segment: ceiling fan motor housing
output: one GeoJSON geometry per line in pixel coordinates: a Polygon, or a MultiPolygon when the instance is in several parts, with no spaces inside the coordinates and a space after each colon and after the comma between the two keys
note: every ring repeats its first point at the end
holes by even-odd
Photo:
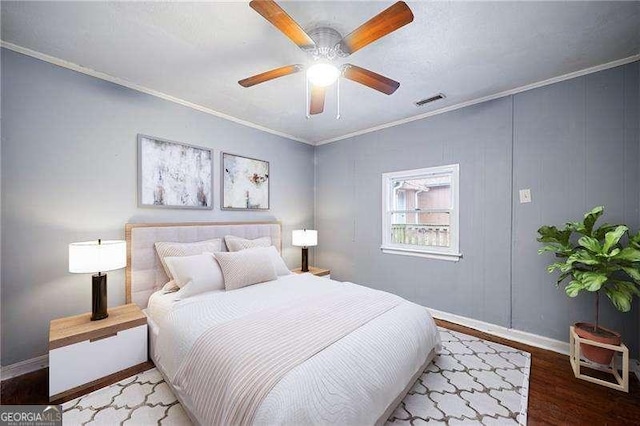
{"type": "Polygon", "coordinates": [[[342,39],[341,34],[336,30],[330,27],[318,27],[308,31],[309,36],[313,39],[317,47],[310,52],[314,59],[315,60],[323,59],[329,61],[334,59],[338,56],[342,56],[339,51],[339,44],[342,39]]]}

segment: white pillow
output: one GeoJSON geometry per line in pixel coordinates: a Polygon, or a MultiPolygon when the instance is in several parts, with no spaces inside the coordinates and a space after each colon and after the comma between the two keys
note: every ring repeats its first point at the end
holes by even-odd
{"type": "Polygon", "coordinates": [[[228,251],[233,252],[239,251],[250,248],[261,247],[268,247],[272,245],[271,238],[269,237],[262,237],[255,239],[251,240],[229,235],[230,236],[225,236],[225,241],[228,251]]]}
{"type": "Polygon", "coordinates": [[[223,290],[225,287],[223,275],[218,263],[211,253],[188,256],[170,257],[164,258],[171,272],[175,282],[180,289],[181,296],[186,298],[185,292],[189,295],[215,290],[223,290]],[[184,292],[181,290],[188,287],[190,288],[184,292]]]}
{"type": "Polygon", "coordinates": [[[260,251],[264,252],[268,254],[271,260],[277,275],[282,276],[291,274],[291,272],[287,266],[283,259],[278,252],[275,246],[271,246],[267,247],[258,247],[245,250],[248,251],[260,251]]]}
{"type": "Polygon", "coordinates": [[[224,252],[216,253],[215,257],[219,264],[224,278],[224,285],[226,290],[232,290],[260,283],[277,279],[277,275],[270,256],[266,251],[244,250],[237,252],[224,252]]]}
{"type": "Polygon", "coordinates": [[[168,268],[165,261],[165,257],[173,257],[195,255],[201,254],[205,252],[214,252],[221,251],[222,247],[222,240],[220,238],[208,240],[189,243],[169,242],[156,242],[155,245],[156,251],[163,267],[170,280],[174,278],[168,268]]]}

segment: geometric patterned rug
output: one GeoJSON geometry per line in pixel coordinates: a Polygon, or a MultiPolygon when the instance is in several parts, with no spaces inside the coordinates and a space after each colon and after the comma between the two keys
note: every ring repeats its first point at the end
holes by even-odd
{"type": "Polygon", "coordinates": [[[529,353],[447,329],[439,328],[443,348],[415,384],[389,419],[387,425],[417,425],[426,422],[430,425],[470,425],[474,424],[491,425],[526,425],[529,377],[531,361],[529,353]]]}
{"type": "MultiPolygon", "coordinates": [[[[516,349],[439,327],[443,348],[425,371],[388,420],[387,426],[428,424],[455,425],[526,425],[530,360],[530,354],[516,349]]],[[[63,425],[167,425],[188,426],[192,423],[156,368],[147,371],[63,404],[63,425]]]]}

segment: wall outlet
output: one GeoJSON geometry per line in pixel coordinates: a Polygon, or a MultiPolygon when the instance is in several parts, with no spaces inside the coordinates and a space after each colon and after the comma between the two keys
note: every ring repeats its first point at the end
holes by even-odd
{"type": "Polygon", "coordinates": [[[526,188],[528,189],[521,189],[519,192],[520,203],[531,203],[532,201],[531,197],[531,193],[530,189],[526,188]]]}

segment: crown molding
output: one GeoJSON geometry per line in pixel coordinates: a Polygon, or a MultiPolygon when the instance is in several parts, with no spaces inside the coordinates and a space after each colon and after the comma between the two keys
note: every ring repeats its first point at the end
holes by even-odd
{"type": "Polygon", "coordinates": [[[116,84],[208,114],[268,133],[299,142],[314,146],[318,146],[397,126],[485,102],[513,95],[537,88],[545,86],[597,72],[635,62],[640,60],[640,53],[625,58],[540,81],[483,97],[470,100],[439,109],[360,130],[332,138],[318,141],[311,141],[271,129],[261,125],[220,112],[125,80],[49,55],[2,40],[0,40],[0,47],[62,67],[116,84]]]}
{"type": "Polygon", "coordinates": [[[143,93],[165,100],[211,115],[245,126],[295,141],[311,145],[315,145],[310,141],[268,128],[261,125],[220,112],[189,101],[184,100],[131,82],[105,73],[101,72],[49,55],[2,40],[0,40],[0,47],[28,56],[68,69],[103,80],[143,93]]]}
{"type": "Polygon", "coordinates": [[[435,110],[368,128],[357,131],[333,138],[314,142],[316,146],[327,144],[400,125],[470,106],[489,101],[513,95],[541,87],[612,68],[628,64],[640,60],[640,54],[636,54],[631,56],[614,61],[551,78],[498,93],[479,98],[474,99],[435,110]]]}

